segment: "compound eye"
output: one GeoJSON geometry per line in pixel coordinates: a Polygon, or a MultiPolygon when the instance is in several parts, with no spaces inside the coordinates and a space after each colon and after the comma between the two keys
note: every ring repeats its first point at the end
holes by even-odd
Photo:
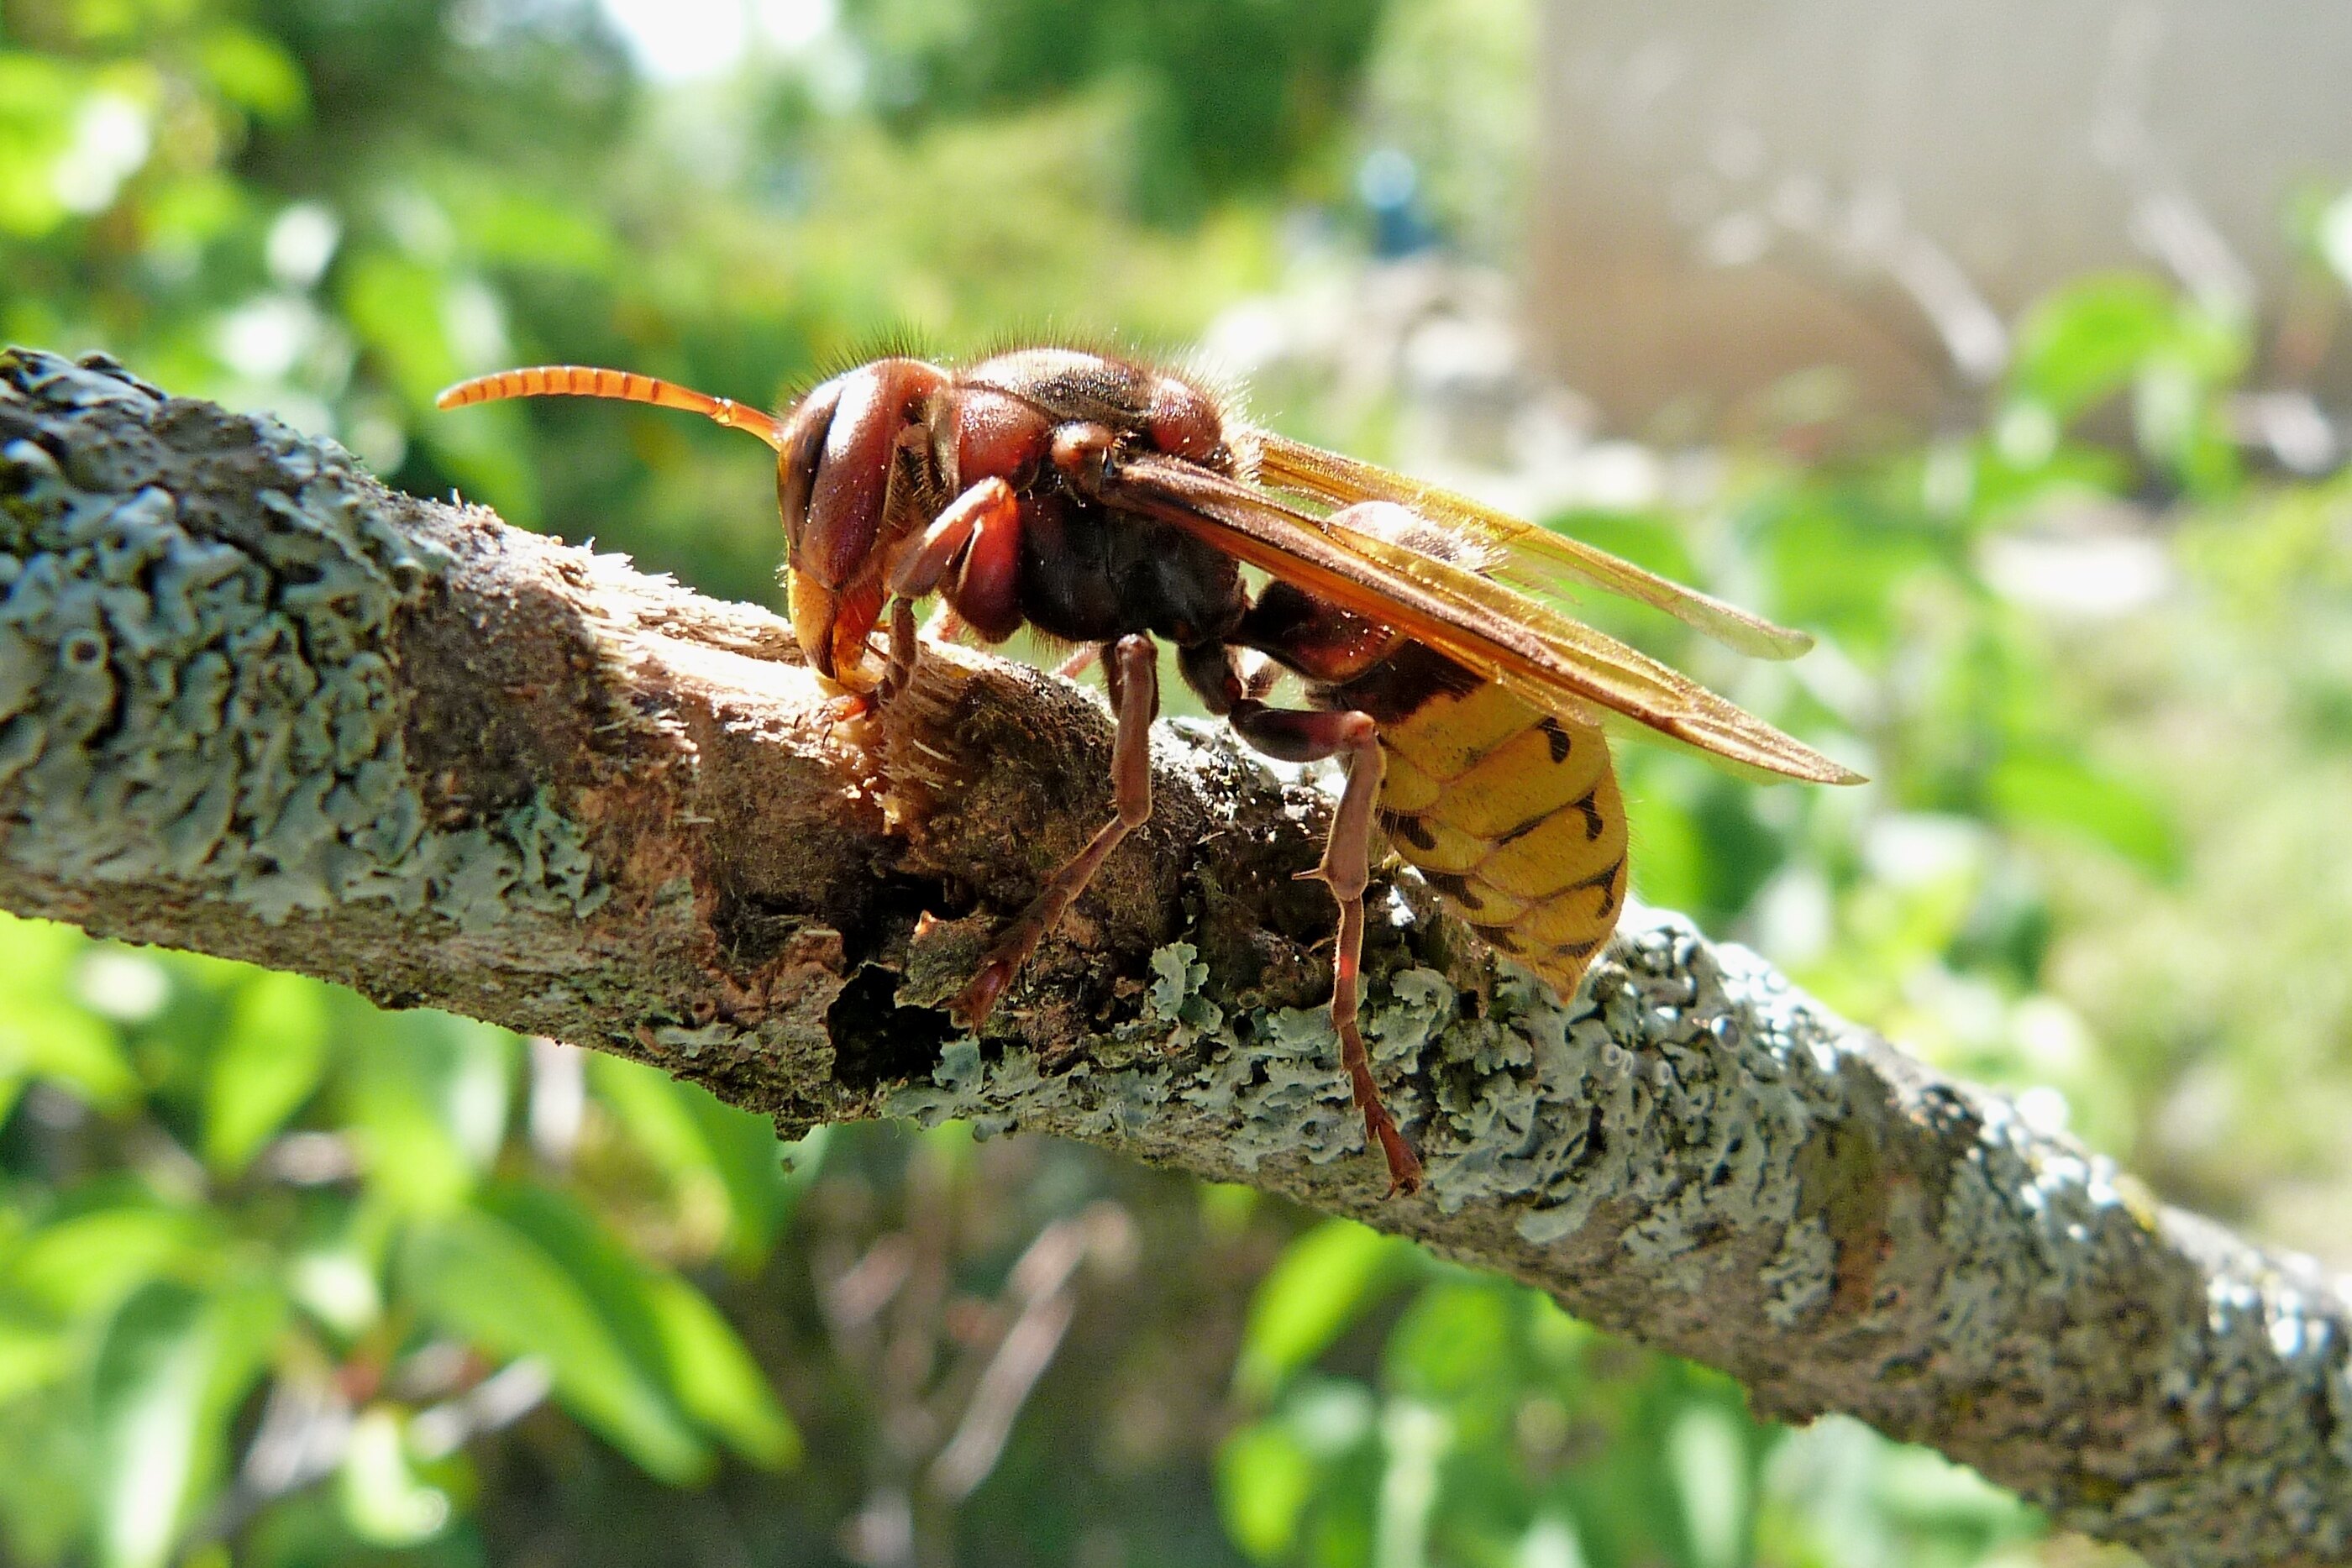
{"type": "Polygon", "coordinates": [[[788,556],[796,632],[818,670],[845,677],[862,662],[864,640],[882,608],[885,559],[899,535],[918,520],[905,503],[904,487],[894,502],[893,476],[903,453],[920,462],[925,444],[919,437],[908,445],[909,431],[923,423],[930,398],[945,381],[944,372],[916,361],[889,360],[874,362],[820,388],[793,423],[780,471],[780,495],[790,547],[788,556]]]}
{"type": "Polygon", "coordinates": [[[809,523],[812,496],[826,437],[841,397],[841,382],[837,379],[816,388],[788,418],[785,439],[779,452],[778,486],[779,508],[791,558],[796,564],[809,523]]]}
{"type": "Polygon", "coordinates": [[[793,553],[793,569],[808,571],[830,588],[844,585],[867,565],[878,540],[890,472],[906,411],[890,403],[882,377],[871,366],[844,380],[814,470],[809,506],[810,525],[793,553]]]}

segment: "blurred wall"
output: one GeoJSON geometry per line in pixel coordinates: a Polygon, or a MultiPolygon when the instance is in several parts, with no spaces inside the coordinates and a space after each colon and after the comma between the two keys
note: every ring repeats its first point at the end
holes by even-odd
{"type": "Polygon", "coordinates": [[[2014,310],[2053,283],[2094,268],[2137,265],[2173,275],[2209,304],[2264,312],[2274,383],[2352,389],[2334,332],[2342,286],[2295,256],[2285,212],[2297,196],[2332,197],[2352,176],[2352,7],[2298,0],[1549,0],[1539,63],[1538,184],[1531,231],[1530,297],[1537,339],[1553,369],[1626,426],[1712,419],[1790,372],[1826,363],[1843,367],[1864,404],[1919,413],[2000,371],[2014,310]]]}

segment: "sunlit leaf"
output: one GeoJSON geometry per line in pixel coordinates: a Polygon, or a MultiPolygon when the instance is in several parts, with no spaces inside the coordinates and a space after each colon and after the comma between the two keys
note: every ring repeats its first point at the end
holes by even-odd
{"type": "Polygon", "coordinates": [[[87,1009],[63,1000],[42,999],[21,1002],[0,1016],[0,1071],[9,1076],[46,1081],[95,1107],[112,1110],[128,1104],[139,1095],[140,1082],[121,1050],[113,1026],[87,1009]]]}
{"type": "Polygon", "coordinates": [[[148,1568],[166,1561],[205,1437],[198,1429],[212,1348],[204,1331],[203,1298],[189,1287],[161,1281],[130,1299],[115,1318],[100,1355],[94,1380],[93,1425],[99,1437],[98,1506],[100,1560],[112,1568],[148,1568]]]}
{"type": "Polygon", "coordinates": [[[1219,1449],[1216,1467],[1218,1503],[1229,1535],[1236,1546],[1255,1562],[1271,1564],[1287,1555],[1297,1537],[1300,1517],[1314,1490],[1314,1465],[1297,1441],[1277,1422],[1261,1421],[1237,1429],[1219,1449]]]}
{"type": "Polygon", "coordinates": [[[285,974],[264,973],[252,976],[238,990],[221,1041],[211,1059],[205,1088],[204,1154],[208,1164],[222,1173],[238,1172],[313,1092],[323,1075],[327,1060],[328,1010],[322,988],[315,981],[285,974]]]}
{"type": "Polygon", "coordinates": [[[8,960],[0,966],[0,1080],[42,1079],[98,1108],[119,1109],[136,1098],[142,1087],[111,1024],[90,1010],[75,993],[73,980],[83,959],[95,949],[89,939],[69,925],[0,915],[0,938],[8,960]]]}
{"type": "Polygon", "coordinates": [[[410,1546],[433,1538],[446,1527],[452,1510],[447,1494],[418,1479],[406,1453],[402,1413],[381,1404],[365,1410],[354,1421],[339,1474],[337,1494],[344,1521],[361,1541],[385,1547],[410,1546]]]}
{"type": "Polygon", "coordinates": [[[489,167],[446,174],[436,185],[468,252],[484,262],[520,265],[537,270],[566,270],[597,277],[612,266],[618,253],[615,242],[593,211],[550,198],[489,167]]]}
{"type": "Polygon", "coordinates": [[[532,469],[520,458],[526,416],[518,408],[490,407],[446,415],[432,409],[437,392],[464,375],[498,368],[463,356],[452,319],[455,277],[415,258],[378,249],[355,248],[340,270],[342,312],[364,345],[384,368],[403,401],[417,418],[415,433],[476,498],[495,506],[509,520],[528,527],[538,517],[538,484],[532,469]]]}
{"type": "Polygon", "coordinates": [[[58,195],[52,172],[69,143],[72,110],[79,90],[76,71],[63,60],[26,53],[0,50],[0,235],[36,236],[45,234],[65,219],[68,210],[58,195]]]}
{"type": "Polygon", "coordinates": [[[635,1257],[583,1207],[549,1187],[517,1183],[499,1186],[485,1195],[485,1206],[544,1250],[583,1291],[641,1371],[659,1380],[677,1406],[755,1463],[779,1469],[798,1458],[799,1437],[751,1354],[708,1299],[685,1280],[635,1257]]]}
{"type": "Polygon", "coordinates": [[[1373,1434],[1379,1406],[1371,1391],[1353,1379],[1311,1375],[1297,1377],[1285,1392],[1278,1414],[1282,1424],[1307,1454],[1319,1460],[1330,1461],[1365,1445],[1373,1434]]]}
{"type": "Polygon", "coordinates": [[[1334,1219],[1322,1224],[1293,1242],[1259,1289],[1252,1303],[1234,1376],[1236,1389],[1250,1399],[1265,1399],[1292,1373],[1309,1363],[1401,1277],[1399,1267],[1409,1252],[1404,1244],[1352,1222],[1334,1219]]]}
{"type": "Polygon", "coordinates": [[[2014,825],[2059,829],[2105,845],[2158,877],[2169,880],[2180,874],[2183,860],[2178,829],[2159,799],[2147,789],[2103,771],[2079,758],[2042,752],[2005,757],[1992,774],[1988,791],[2000,818],[2014,825]]]}
{"type": "Polygon", "coordinates": [[[146,1282],[168,1274],[192,1280],[215,1270],[220,1262],[218,1228],[207,1214],[131,1200],[62,1217],[29,1234],[16,1247],[5,1272],[11,1294],[68,1318],[101,1312],[146,1282]]]}
{"type": "Polygon", "coordinates": [[[2013,1531],[2027,1523],[2031,1510],[2015,1497],[1987,1481],[1972,1470],[1925,1448],[1890,1443],[1876,1474],[1878,1498],[1889,1513],[1918,1527],[2013,1531]]]}
{"type": "Polygon", "coordinates": [[[71,1364],[74,1344],[68,1334],[57,1329],[28,1322],[9,1315],[0,1315],[0,1406],[30,1391],[50,1385],[62,1376],[71,1364]]]}
{"type": "Polygon", "coordinates": [[[376,1188],[404,1207],[424,1210],[442,1208],[461,1200],[498,1152],[508,1117],[517,1055],[515,1037],[491,1026],[427,1009],[369,1016],[367,1048],[344,1054],[344,1113],[364,1153],[369,1179],[376,1188]]]}
{"type": "Polygon", "coordinates": [[[1683,1414],[1671,1431],[1668,1450],[1696,1568],[1734,1568],[1744,1557],[1748,1506],[1748,1462],[1742,1437],[1727,1412],[1697,1404],[1683,1414]]]}
{"type": "Polygon", "coordinates": [[[1517,1544],[1510,1561],[1512,1568],[1585,1568],[1586,1561],[1572,1522],[1557,1514],[1547,1514],[1530,1525],[1517,1544]]]}
{"type": "Polygon", "coordinates": [[[647,1294],[666,1358],[672,1390],[688,1413],[751,1462],[773,1470],[797,1464],[803,1448],[800,1434],[774,1395],[767,1376],[719,1311],[690,1282],[673,1275],[656,1275],[647,1281],[647,1294]]]}
{"type": "Polygon", "coordinates": [[[279,1317],[276,1298],[247,1289],[215,1297],[174,1281],[156,1281],[126,1300],[107,1328],[92,1373],[90,1421],[98,1457],[92,1481],[99,1561],[111,1568],[152,1568],[167,1561],[188,1507],[213,1484],[226,1458],[229,1421],[260,1369],[262,1354],[279,1317]]]}
{"type": "Polygon", "coordinates": [[[275,39],[244,27],[222,24],[206,32],[199,44],[199,57],[212,86],[226,99],[266,121],[282,122],[299,118],[308,105],[308,89],[299,66],[275,39]]]}
{"type": "Polygon", "coordinates": [[[2103,398],[2127,387],[2141,363],[2176,335],[2179,308],[2174,292],[2146,275],[2116,273],[2080,279],[2046,298],[2031,309],[2019,328],[2010,382],[2012,393],[2042,402],[2063,423],[2103,398]]]}
{"type": "Polygon", "coordinates": [[[1802,491],[1780,498],[1753,523],[1769,564],[1779,615],[1795,624],[1834,631],[1843,641],[1867,648],[1884,642],[1895,630],[1892,613],[1905,583],[1949,564],[1951,542],[1873,504],[1867,497],[1822,490],[1802,491]]]}
{"type": "Polygon", "coordinates": [[[1453,1424],[1443,1410],[1419,1401],[1400,1398],[1391,1400],[1381,1416],[1381,1428],[1385,1458],[1376,1517],[1377,1563],[1382,1568],[1423,1568],[1429,1562],[1430,1520],[1438,1500],[1440,1465],[1453,1440],[1453,1424]]]}
{"type": "Polygon", "coordinates": [[[608,1282],[577,1279],[542,1246],[500,1217],[463,1207],[421,1226],[407,1245],[403,1279],[409,1294],[433,1321],[500,1359],[537,1356],[547,1363],[559,1401],[654,1476],[674,1484],[696,1480],[709,1471],[709,1452],[628,1344],[628,1334],[599,1311],[597,1294],[608,1282]]]}

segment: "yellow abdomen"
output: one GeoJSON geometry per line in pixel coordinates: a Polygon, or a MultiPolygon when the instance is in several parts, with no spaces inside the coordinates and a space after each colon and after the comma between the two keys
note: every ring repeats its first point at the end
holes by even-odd
{"type": "Polygon", "coordinates": [[[1606,740],[1598,728],[1546,715],[1493,683],[1461,693],[1440,693],[1380,730],[1388,766],[1380,800],[1381,821],[1394,847],[1486,941],[1546,977],[1566,999],[1615,927],[1626,886],[1626,822],[1606,740]]]}

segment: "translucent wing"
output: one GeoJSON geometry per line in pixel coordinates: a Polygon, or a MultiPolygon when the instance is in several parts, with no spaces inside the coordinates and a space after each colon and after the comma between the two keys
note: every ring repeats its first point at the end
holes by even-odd
{"type": "Polygon", "coordinates": [[[1320,598],[1400,630],[1561,717],[1591,724],[1615,715],[1745,772],[1823,783],[1859,783],[1861,777],[1637,651],[1518,593],[1507,586],[1403,544],[1306,514],[1257,489],[1180,460],[1143,454],[1124,458],[1087,483],[1103,501],[1169,522],[1320,598]]]}
{"type": "Polygon", "coordinates": [[[1777,624],[1565,536],[1496,510],[1463,496],[1386,469],[1262,431],[1252,432],[1260,450],[1259,480],[1344,506],[1364,500],[1391,500],[1497,551],[1502,558],[1494,570],[1538,591],[1566,591],[1575,586],[1598,589],[1652,605],[1736,651],[1756,657],[1785,659],[1805,653],[1813,643],[1810,635],[1777,624]]]}

